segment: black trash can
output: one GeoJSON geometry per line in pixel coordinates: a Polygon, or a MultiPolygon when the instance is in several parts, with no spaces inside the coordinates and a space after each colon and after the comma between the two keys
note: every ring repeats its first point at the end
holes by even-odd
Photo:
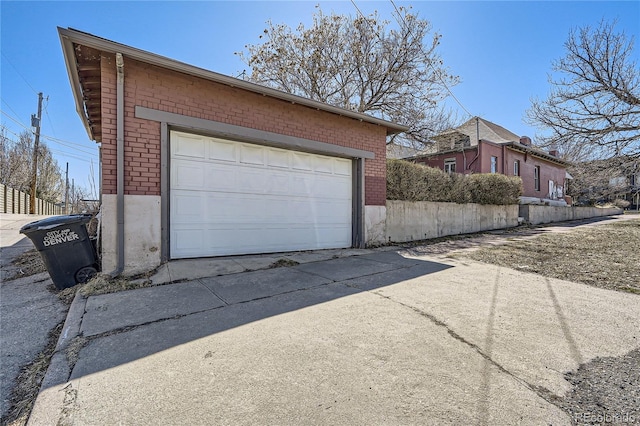
{"type": "Polygon", "coordinates": [[[60,289],[71,287],[77,284],[86,282],[96,274],[98,269],[97,260],[93,243],[89,237],[86,225],[92,218],[92,214],[77,214],[52,217],[30,223],[21,228],[19,232],[30,238],[39,252],[55,286],[60,289]]]}

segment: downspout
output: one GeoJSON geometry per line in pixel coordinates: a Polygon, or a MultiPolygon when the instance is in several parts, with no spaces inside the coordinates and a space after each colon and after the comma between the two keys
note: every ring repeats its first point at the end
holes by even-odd
{"type": "Polygon", "coordinates": [[[480,146],[478,143],[476,150],[476,155],[471,161],[468,165],[469,170],[471,170],[471,167],[479,157],[480,153],[480,146]]]}
{"type": "Polygon", "coordinates": [[[116,162],[117,172],[116,176],[117,190],[116,202],[117,216],[116,236],[117,242],[117,262],[115,270],[109,274],[112,278],[121,274],[124,269],[124,63],[122,53],[116,53],[117,86],[116,97],[116,125],[117,147],[117,157],[116,162]]]}
{"type": "Polygon", "coordinates": [[[502,170],[502,174],[507,175],[507,171],[506,166],[507,166],[506,153],[506,147],[503,143],[502,145],[502,161],[503,165],[502,170]]]}

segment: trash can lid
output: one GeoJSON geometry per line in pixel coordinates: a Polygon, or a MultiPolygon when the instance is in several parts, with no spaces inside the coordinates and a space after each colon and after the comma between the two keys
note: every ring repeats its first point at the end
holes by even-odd
{"type": "Polygon", "coordinates": [[[22,227],[19,232],[22,233],[29,233],[35,231],[53,229],[57,227],[77,223],[88,223],[91,219],[93,215],[91,214],[77,214],[73,215],[68,215],[54,216],[27,224],[22,227]]]}

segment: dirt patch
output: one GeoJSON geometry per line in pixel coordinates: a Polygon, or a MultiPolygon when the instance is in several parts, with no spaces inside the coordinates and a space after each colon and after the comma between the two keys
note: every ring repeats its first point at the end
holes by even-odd
{"type": "Polygon", "coordinates": [[[290,267],[294,266],[299,265],[299,262],[289,259],[285,258],[281,258],[269,265],[269,268],[290,267]]]}
{"type": "Polygon", "coordinates": [[[640,424],[640,348],[619,357],[611,357],[597,358],[585,364],[581,365],[577,371],[565,374],[565,378],[573,385],[573,389],[566,395],[562,404],[564,409],[569,413],[576,425],[625,424],[640,424]]]}
{"type": "Polygon", "coordinates": [[[578,282],[598,287],[640,294],[640,221],[629,220],[622,222],[576,229],[565,233],[549,233],[521,240],[510,241],[493,247],[487,247],[474,251],[456,254],[456,257],[465,257],[522,271],[536,273],[544,276],[578,282]]]}
{"type": "Polygon", "coordinates": [[[36,249],[31,249],[19,255],[11,264],[15,268],[15,272],[6,279],[7,281],[33,275],[47,271],[40,254],[36,249]]]}
{"type": "Polygon", "coordinates": [[[33,406],[48,368],[59,337],[63,327],[63,321],[51,330],[48,337],[47,344],[43,351],[37,355],[33,362],[23,367],[19,375],[16,380],[16,385],[12,391],[10,399],[10,407],[5,416],[0,420],[0,424],[4,426],[21,426],[26,425],[33,406]]]}

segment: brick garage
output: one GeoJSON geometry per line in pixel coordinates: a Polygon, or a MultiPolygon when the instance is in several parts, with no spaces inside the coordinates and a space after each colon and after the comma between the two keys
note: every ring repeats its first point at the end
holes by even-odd
{"type": "Polygon", "coordinates": [[[176,61],[74,30],[59,29],[61,40],[77,108],[91,139],[101,143],[101,182],[103,226],[102,259],[104,272],[125,268],[124,273],[135,273],[152,268],[172,257],[170,244],[172,220],[169,206],[172,192],[171,173],[171,139],[174,132],[194,133],[209,145],[223,139],[237,144],[237,149],[248,149],[250,144],[268,147],[274,155],[289,149],[302,159],[304,153],[317,156],[315,161],[346,159],[353,163],[353,201],[351,246],[363,246],[366,240],[365,227],[368,212],[377,217],[383,216],[386,197],[386,167],[385,156],[386,136],[407,129],[389,122],[305,99],[187,65],[176,61]],[[118,137],[120,133],[121,143],[120,192],[118,188],[118,137]]]}

